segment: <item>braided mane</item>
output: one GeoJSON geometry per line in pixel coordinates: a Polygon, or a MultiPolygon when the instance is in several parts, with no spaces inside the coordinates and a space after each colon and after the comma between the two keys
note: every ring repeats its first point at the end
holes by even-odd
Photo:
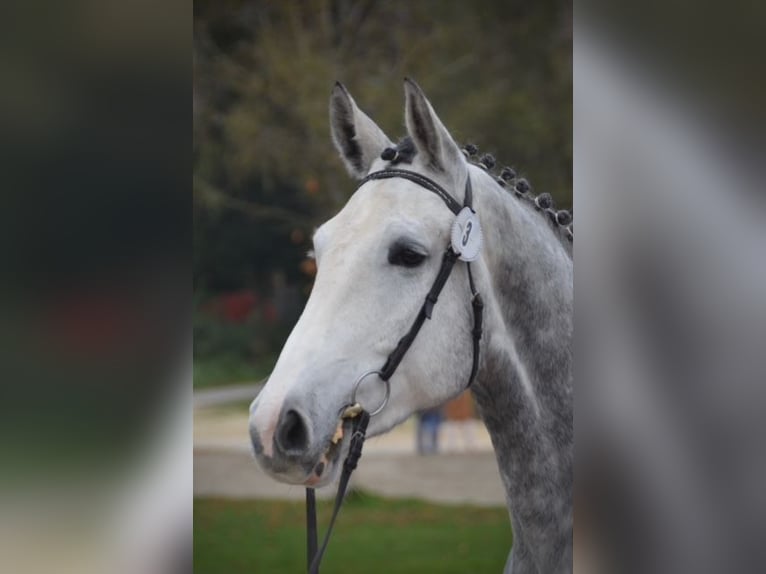
{"type": "MultiPolygon", "coordinates": [[[[556,210],[554,202],[550,193],[545,192],[535,196],[531,192],[531,186],[525,178],[519,176],[512,167],[504,166],[495,181],[499,186],[514,194],[519,200],[528,202],[536,211],[544,213],[551,224],[562,233],[569,243],[573,244],[573,213],[569,210],[556,210]]],[[[477,161],[473,159],[478,155],[478,148],[473,144],[467,144],[462,150],[468,161],[484,170],[490,174],[495,165],[495,157],[488,153],[480,156],[477,161]]]]}

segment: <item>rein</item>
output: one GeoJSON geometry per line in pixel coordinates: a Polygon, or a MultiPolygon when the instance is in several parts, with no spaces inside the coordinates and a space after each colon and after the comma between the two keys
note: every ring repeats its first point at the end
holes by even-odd
{"type": "Polygon", "coordinates": [[[470,175],[466,180],[464,202],[462,206],[454,197],[436,182],[422,175],[406,170],[391,168],[369,174],[360,183],[359,187],[370,181],[395,178],[406,179],[439,196],[456,217],[452,227],[451,241],[444,253],[439,271],[409,331],[401,338],[379,371],[368,371],[358,378],[354,386],[352,404],[343,411],[340,419],[352,421],[352,436],[348,453],[344,461],[330,521],[321,548],[317,547],[317,530],[315,493],[313,488],[306,488],[307,548],[308,574],[319,574],[319,567],[345,496],[350,478],[360,459],[370,418],[381,411],[387,404],[390,394],[390,380],[427,319],[431,318],[435,304],[458,259],[466,262],[474,319],[472,332],[473,346],[473,363],[466,388],[470,387],[478,371],[484,303],[475,286],[470,264],[480,254],[482,237],[478,219],[473,208],[473,199],[470,175]],[[384,401],[371,413],[364,411],[356,400],[356,393],[363,380],[374,373],[387,385],[384,401]]]}

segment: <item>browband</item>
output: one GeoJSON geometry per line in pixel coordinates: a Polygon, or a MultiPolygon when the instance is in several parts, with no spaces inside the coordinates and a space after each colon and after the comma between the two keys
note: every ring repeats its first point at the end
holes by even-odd
{"type": "Polygon", "coordinates": [[[371,173],[361,180],[359,187],[369,181],[394,178],[400,178],[409,180],[434,193],[440,197],[451,211],[456,215],[461,211],[463,207],[472,207],[472,198],[470,198],[471,193],[470,176],[467,180],[466,187],[466,200],[463,206],[448,192],[436,182],[420,174],[406,170],[390,168],[383,170],[371,173]]]}

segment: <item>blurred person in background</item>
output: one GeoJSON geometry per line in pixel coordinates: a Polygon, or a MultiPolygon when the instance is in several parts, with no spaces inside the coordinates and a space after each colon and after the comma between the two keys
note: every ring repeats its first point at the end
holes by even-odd
{"type": "Polygon", "coordinates": [[[424,410],[418,413],[417,436],[417,451],[419,455],[437,454],[439,449],[439,431],[442,420],[441,406],[436,408],[424,410]]]}

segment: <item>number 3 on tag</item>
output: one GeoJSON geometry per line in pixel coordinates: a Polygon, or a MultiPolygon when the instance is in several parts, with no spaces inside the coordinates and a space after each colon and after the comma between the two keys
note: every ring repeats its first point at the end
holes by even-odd
{"type": "Polygon", "coordinates": [[[457,216],[453,224],[451,238],[451,242],[453,250],[458,253],[461,260],[470,262],[476,260],[481,252],[482,242],[482,236],[481,229],[478,217],[469,207],[464,207],[457,216]]]}

